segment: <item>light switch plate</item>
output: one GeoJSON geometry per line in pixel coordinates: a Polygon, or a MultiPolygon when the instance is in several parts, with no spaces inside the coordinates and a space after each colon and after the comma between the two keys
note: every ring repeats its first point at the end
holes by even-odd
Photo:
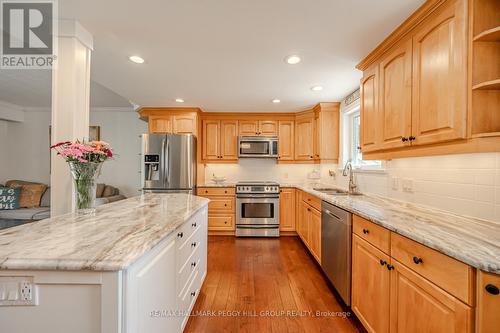
{"type": "Polygon", "coordinates": [[[38,305],[38,290],[34,282],[34,276],[0,276],[0,306],[27,306],[38,305]]]}

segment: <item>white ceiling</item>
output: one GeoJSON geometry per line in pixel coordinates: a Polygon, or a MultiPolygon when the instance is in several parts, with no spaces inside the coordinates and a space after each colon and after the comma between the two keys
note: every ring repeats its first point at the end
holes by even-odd
{"type": "MultiPolygon", "coordinates": [[[[0,71],[0,101],[11,103],[22,107],[37,108],[45,109],[51,106],[51,74],[50,70],[18,70],[4,69],[0,71]]],[[[131,108],[131,105],[127,99],[117,94],[113,91],[94,81],[91,81],[90,92],[90,105],[95,108],[106,108],[110,107],[117,108],[131,108]]]]}
{"type": "Polygon", "coordinates": [[[92,79],[142,106],[180,106],[173,100],[178,97],[186,100],[183,106],[198,106],[207,111],[287,111],[304,109],[320,101],[339,101],[358,86],[361,73],[353,67],[420,5],[424,0],[225,0],[210,1],[189,0],[64,0],[59,2],[60,16],[67,19],[77,19],[93,34],[95,50],[92,57],[92,79]],[[284,63],[283,58],[291,54],[299,54],[303,59],[300,64],[293,66],[284,63]],[[127,59],[131,55],[141,55],[146,61],[143,65],[134,64],[127,59]],[[323,92],[311,92],[310,87],[317,84],[324,86],[323,92]],[[281,99],[282,103],[276,105],[271,103],[272,98],[281,99]]]}

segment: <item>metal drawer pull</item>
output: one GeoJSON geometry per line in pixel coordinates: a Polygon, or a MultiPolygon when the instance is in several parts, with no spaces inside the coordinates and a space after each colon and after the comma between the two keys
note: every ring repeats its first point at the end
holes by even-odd
{"type": "Polygon", "coordinates": [[[389,264],[388,263],[387,268],[389,271],[394,269],[394,266],[389,264]]]}
{"type": "Polygon", "coordinates": [[[192,227],[196,227],[197,225],[197,223],[193,223],[192,226],[192,227]]]}
{"type": "Polygon", "coordinates": [[[381,259],[380,260],[380,264],[383,266],[387,264],[387,262],[381,259]]]}
{"type": "Polygon", "coordinates": [[[191,244],[192,247],[196,247],[197,245],[197,243],[195,242],[191,244]]]}
{"type": "Polygon", "coordinates": [[[183,236],[183,232],[181,232],[176,235],[180,238],[184,237],[183,236]]]}
{"type": "Polygon", "coordinates": [[[192,263],[191,264],[192,267],[196,267],[196,262],[194,262],[192,263]]]}
{"type": "Polygon", "coordinates": [[[493,295],[498,295],[500,292],[499,288],[494,285],[490,284],[488,284],[485,286],[485,290],[489,293],[493,295]]]}
{"type": "Polygon", "coordinates": [[[191,296],[194,297],[196,294],[196,292],[191,292],[191,296]]]}
{"type": "Polygon", "coordinates": [[[423,263],[423,262],[422,258],[414,256],[413,258],[413,262],[416,264],[418,264],[423,263]]]}
{"type": "Polygon", "coordinates": [[[368,234],[369,232],[369,230],[368,229],[364,229],[362,230],[364,234],[368,234]]]}

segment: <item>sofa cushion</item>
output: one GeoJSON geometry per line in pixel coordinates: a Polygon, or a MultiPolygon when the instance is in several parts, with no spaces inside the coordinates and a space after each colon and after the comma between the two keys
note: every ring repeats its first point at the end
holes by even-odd
{"type": "Polygon", "coordinates": [[[103,197],[103,193],[105,188],[105,184],[104,184],[100,183],[102,184],[97,184],[96,191],[96,198],[100,198],[103,197]]]}
{"type": "Polygon", "coordinates": [[[14,210],[19,209],[20,203],[21,192],[21,188],[0,187],[0,210],[14,210]]]}
{"type": "Polygon", "coordinates": [[[50,216],[50,209],[46,207],[38,207],[36,208],[24,208],[13,210],[0,210],[0,219],[19,220],[39,220],[51,217],[50,216]]]}
{"type": "Polygon", "coordinates": [[[50,187],[48,187],[43,194],[40,202],[40,206],[43,207],[50,207],[50,194],[51,192],[50,187]]]}
{"type": "Polygon", "coordinates": [[[22,208],[28,208],[39,207],[40,205],[42,195],[45,191],[48,186],[44,184],[15,180],[7,181],[6,185],[13,188],[20,187],[22,188],[21,192],[21,196],[19,206],[22,208]]]}

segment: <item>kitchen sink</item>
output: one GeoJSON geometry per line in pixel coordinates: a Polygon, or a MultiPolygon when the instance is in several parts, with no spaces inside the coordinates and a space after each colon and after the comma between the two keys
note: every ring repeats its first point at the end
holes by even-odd
{"type": "Polygon", "coordinates": [[[326,194],[331,195],[348,195],[348,192],[344,190],[336,188],[313,188],[313,190],[326,194]]]}

